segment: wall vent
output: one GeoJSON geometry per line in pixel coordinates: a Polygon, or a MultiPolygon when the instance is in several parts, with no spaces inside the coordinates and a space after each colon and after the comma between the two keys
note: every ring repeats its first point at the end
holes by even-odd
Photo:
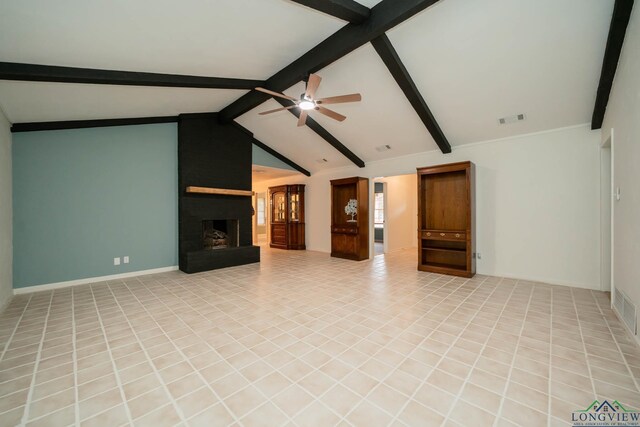
{"type": "Polygon", "coordinates": [[[387,144],[383,145],[380,146],[376,147],[375,146],[376,151],[381,152],[387,151],[391,149],[391,146],[387,144]]]}
{"type": "Polygon", "coordinates": [[[615,294],[614,302],[614,306],[618,313],[633,335],[637,335],[636,307],[628,297],[622,292],[616,289],[615,294]]]}
{"type": "Polygon", "coordinates": [[[520,121],[522,121],[526,118],[524,114],[518,114],[510,116],[506,117],[500,118],[498,120],[501,125],[513,123],[520,121]]]}

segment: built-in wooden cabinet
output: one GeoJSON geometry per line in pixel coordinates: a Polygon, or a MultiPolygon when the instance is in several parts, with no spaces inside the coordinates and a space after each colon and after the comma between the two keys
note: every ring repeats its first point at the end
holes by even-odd
{"type": "Polygon", "coordinates": [[[288,249],[305,250],[305,244],[304,199],[304,185],[282,185],[284,186],[269,187],[271,216],[270,233],[270,247],[284,249],[288,249]]]}
{"type": "Polygon", "coordinates": [[[455,163],[421,168],[417,169],[418,187],[418,218],[419,228],[418,233],[419,251],[418,270],[467,277],[472,277],[475,273],[475,168],[472,162],[455,163]]]}
{"type": "Polygon", "coordinates": [[[355,177],[331,181],[331,256],[359,261],[369,258],[369,182],[367,178],[355,177]]]}

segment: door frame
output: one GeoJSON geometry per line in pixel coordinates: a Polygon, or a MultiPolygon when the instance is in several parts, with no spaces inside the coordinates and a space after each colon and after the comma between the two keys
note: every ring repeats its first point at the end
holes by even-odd
{"type": "Polygon", "coordinates": [[[601,224],[600,241],[601,262],[600,275],[601,275],[600,286],[601,290],[611,292],[611,304],[613,305],[615,290],[614,259],[615,224],[614,219],[615,207],[614,156],[614,129],[611,129],[609,136],[600,144],[600,166],[601,224]],[[605,218],[601,216],[606,206],[602,205],[608,203],[609,210],[609,220],[606,224],[605,218]],[[604,176],[603,171],[608,166],[610,176],[604,176]],[[610,274],[608,278],[605,277],[607,266],[610,274]],[[607,242],[609,251],[607,255],[607,242]],[[609,199],[605,202],[604,197],[609,199]],[[604,187],[608,187],[608,192],[604,187]],[[607,278],[609,283],[607,287],[607,278]]]}

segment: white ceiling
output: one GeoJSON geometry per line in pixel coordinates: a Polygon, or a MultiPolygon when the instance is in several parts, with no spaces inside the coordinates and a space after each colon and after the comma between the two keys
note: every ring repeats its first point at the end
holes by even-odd
{"type": "Polygon", "coordinates": [[[195,89],[191,88],[160,88],[148,87],[77,84],[39,82],[0,81],[0,106],[11,122],[30,122],[119,118],[173,116],[183,113],[217,111],[247,92],[243,90],[195,89]]]}
{"type": "MultiPolygon", "coordinates": [[[[584,123],[590,121],[614,0],[443,0],[393,29],[387,34],[451,144],[455,145],[584,123]],[[497,118],[524,112],[527,121],[499,127],[497,118]]],[[[343,22],[287,0],[207,0],[155,1],[153,8],[143,1],[119,0],[108,2],[21,0],[0,1],[0,61],[5,61],[229,77],[265,79],[340,28],[343,22]]],[[[363,160],[369,161],[434,149],[436,145],[371,45],[366,45],[318,72],[324,78],[318,95],[329,96],[360,91],[363,102],[332,107],[348,117],[342,124],[312,112],[315,119],[363,160]],[[374,147],[387,143],[393,149],[379,154],[374,147]]],[[[130,87],[0,81],[0,105],[12,122],[19,122],[173,115],[182,112],[217,111],[239,97],[245,91],[130,87]]],[[[255,137],[312,172],[350,164],[349,160],[306,127],[296,128],[296,118],[287,112],[258,117],[257,112],[279,107],[272,99],[237,120],[254,133],[255,137]],[[325,157],[328,163],[315,162],[325,157]]],[[[299,84],[285,92],[298,97],[303,86],[299,84]]],[[[380,0],[360,1],[371,8],[380,0]]]]}
{"type": "Polygon", "coordinates": [[[614,2],[610,0],[545,0],[525,1],[503,0],[445,0],[389,32],[388,36],[451,144],[456,145],[590,122],[614,2]],[[524,112],[526,121],[511,125],[498,126],[498,118],[524,112]]]}
{"type": "Polygon", "coordinates": [[[297,171],[287,170],[276,168],[268,167],[260,165],[252,165],[252,183],[255,184],[261,182],[275,179],[279,178],[290,177],[303,177],[303,175],[297,171]]]}
{"type": "Polygon", "coordinates": [[[0,57],[2,61],[96,68],[227,77],[263,79],[273,74],[344,25],[342,21],[321,13],[310,13],[308,9],[286,0],[120,0],[98,1],[76,0],[1,0],[0,5],[0,57]]]}

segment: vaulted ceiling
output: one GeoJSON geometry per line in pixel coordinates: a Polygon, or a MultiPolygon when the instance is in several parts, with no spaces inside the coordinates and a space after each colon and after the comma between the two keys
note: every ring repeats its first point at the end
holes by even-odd
{"type": "MultiPolygon", "coordinates": [[[[590,122],[613,9],[614,0],[441,0],[386,33],[451,146],[590,122]],[[500,126],[497,118],[524,112],[526,121],[500,126]]],[[[265,80],[345,25],[344,21],[288,0],[236,0],[216,1],[194,0],[145,2],[128,0],[89,2],[81,0],[3,0],[0,4],[0,61],[8,62],[265,80]]],[[[342,123],[311,113],[317,122],[365,162],[437,149],[435,142],[372,45],[368,43],[316,72],[323,78],[318,95],[326,96],[358,92],[364,97],[361,103],[337,105],[333,109],[349,117],[342,123]],[[376,147],[389,144],[392,150],[377,152],[376,147]]],[[[150,87],[13,81],[0,80],[0,106],[12,123],[178,115],[182,113],[219,111],[244,94],[246,90],[150,87]]],[[[352,163],[308,127],[296,128],[296,118],[287,111],[260,117],[258,112],[281,106],[272,99],[235,119],[260,141],[312,172],[352,163]]],[[[296,97],[305,90],[302,82],[284,91],[296,97]]],[[[379,3],[375,0],[359,1],[369,8],[379,3]]]]}

